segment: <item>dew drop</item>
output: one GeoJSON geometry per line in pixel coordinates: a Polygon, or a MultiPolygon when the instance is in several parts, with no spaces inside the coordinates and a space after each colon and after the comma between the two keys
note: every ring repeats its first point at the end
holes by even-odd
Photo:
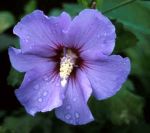
{"type": "Polygon", "coordinates": [[[124,65],[126,65],[126,62],[123,62],[124,65]]]}
{"type": "Polygon", "coordinates": [[[52,79],[51,82],[54,82],[54,79],[52,79]]]}
{"type": "Polygon", "coordinates": [[[70,120],[70,123],[73,123],[73,120],[70,120]]]}
{"type": "Polygon", "coordinates": [[[70,114],[66,114],[65,117],[68,121],[71,117],[71,115],[70,114]]]}
{"type": "Polygon", "coordinates": [[[98,33],[97,38],[100,38],[100,34],[99,35],[98,33]]]}
{"type": "Polygon", "coordinates": [[[34,86],[34,89],[37,89],[35,90],[39,89],[39,84],[38,84],[34,86]]]}
{"type": "Polygon", "coordinates": [[[56,83],[57,88],[59,86],[61,85],[58,83],[56,83]]]}
{"type": "Polygon", "coordinates": [[[102,34],[105,36],[108,34],[105,32],[102,34]]]}
{"type": "Polygon", "coordinates": [[[61,95],[63,100],[64,98],[65,100],[65,95],[64,94],[61,95]]]}
{"type": "Polygon", "coordinates": [[[32,49],[32,46],[28,47],[31,49],[32,49]]]}
{"type": "Polygon", "coordinates": [[[78,112],[76,112],[75,115],[76,118],[79,118],[80,116],[78,112]]]}
{"type": "Polygon", "coordinates": [[[39,98],[38,101],[41,102],[42,102],[42,98],[39,98]]]}
{"type": "Polygon", "coordinates": [[[71,109],[71,106],[69,105],[67,106],[66,107],[67,110],[71,109]]]}
{"type": "Polygon", "coordinates": [[[56,28],[58,25],[58,23],[55,23],[56,28]]]}
{"type": "MultiPolygon", "coordinates": [[[[27,39],[24,40],[28,43],[30,41],[27,39]]],[[[30,46],[30,48],[31,48],[31,47],[30,46]]]]}
{"type": "Polygon", "coordinates": [[[25,37],[28,39],[31,37],[28,35],[25,37]]]}
{"type": "Polygon", "coordinates": [[[46,90],[43,94],[43,96],[46,96],[47,94],[46,90]]]}
{"type": "Polygon", "coordinates": [[[67,30],[62,30],[63,33],[67,33],[67,30]]]}
{"type": "Polygon", "coordinates": [[[47,81],[49,80],[49,77],[48,76],[44,76],[44,80],[47,81]]]}
{"type": "Polygon", "coordinates": [[[74,103],[76,100],[76,98],[73,98],[74,103]]]}
{"type": "Polygon", "coordinates": [[[27,78],[28,83],[30,81],[32,80],[29,78],[27,78]]]}

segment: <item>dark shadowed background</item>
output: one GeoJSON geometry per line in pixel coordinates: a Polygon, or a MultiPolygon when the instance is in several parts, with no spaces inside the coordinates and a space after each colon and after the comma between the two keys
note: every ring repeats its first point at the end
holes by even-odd
{"type": "Polygon", "coordinates": [[[96,8],[111,19],[116,28],[117,37],[115,51],[114,49],[114,54],[119,54],[124,57],[128,56],[131,60],[132,69],[127,81],[116,95],[106,100],[100,101],[95,100],[92,96],[89,101],[88,104],[95,118],[95,121],[83,126],[73,126],[66,124],[55,117],[54,112],[43,113],[39,113],[33,118],[27,114],[14,95],[14,90],[19,87],[20,83],[22,82],[23,74],[16,71],[11,67],[7,51],[9,46],[19,47],[19,43],[18,39],[12,32],[14,26],[22,17],[36,9],[44,10],[45,14],[57,16],[63,11],[67,11],[73,17],[85,8],[90,8],[91,6],[92,0],[25,0],[1,0],[0,3],[0,133],[71,133],[117,133],[150,133],[150,1],[148,0],[95,0],[97,4],[96,8]]]}

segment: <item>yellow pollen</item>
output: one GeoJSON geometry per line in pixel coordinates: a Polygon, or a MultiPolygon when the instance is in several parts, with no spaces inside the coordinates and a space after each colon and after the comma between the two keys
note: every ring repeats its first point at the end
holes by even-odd
{"type": "Polygon", "coordinates": [[[60,71],[61,85],[64,87],[66,85],[68,77],[69,77],[73,69],[74,62],[72,58],[71,57],[67,55],[68,56],[66,56],[62,58],[61,57],[60,67],[60,71]]]}

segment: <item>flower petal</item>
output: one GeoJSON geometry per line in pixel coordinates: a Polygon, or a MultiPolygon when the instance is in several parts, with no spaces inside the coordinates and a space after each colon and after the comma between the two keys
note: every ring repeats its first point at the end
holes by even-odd
{"type": "Polygon", "coordinates": [[[125,82],[130,70],[130,62],[128,58],[122,58],[121,56],[115,55],[111,55],[113,56],[109,56],[107,59],[99,61],[90,61],[86,63],[87,65],[88,66],[84,68],[85,71],[93,89],[93,95],[98,99],[105,99],[114,95],[121,87],[124,82],[125,82]]]}
{"type": "Polygon", "coordinates": [[[50,61],[47,59],[49,58],[44,58],[37,55],[29,54],[23,54],[20,49],[17,49],[12,47],[10,48],[9,49],[9,55],[12,66],[16,69],[21,72],[25,72],[37,66],[40,66],[41,64],[42,63],[50,61]]]}
{"type": "Polygon", "coordinates": [[[76,17],[73,20],[69,28],[68,35],[69,33],[68,45],[70,45],[74,44],[74,47],[80,48],[84,51],[92,48],[95,47],[100,50],[103,54],[109,55],[113,51],[115,44],[115,40],[116,36],[115,32],[115,28],[109,19],[101,14],[98,10],[90,9],[85,9],[76,17]]]}
{"type": "Polygon", "coordinates": [[[55,108],[60,106],[62,103],[62,96],[61,91],[60,80],[58,76],[53,73],[54,68],[54,64],[53,64],[48,63],[44,65],[42,64],[38,67],[34,68],[34,69],[27,72],[24,79],[22,84],[19,89],[18,88],[15,92],[18,99],[23,106],[24,106],[26,110],[29,114],[33,115],[37,112],[43,112],[50,111],[55,108]]]}
{"type": "Polygon", "coordinates": [[[89,98],[91,94],[92,90],[90,84],[90,83],[87,78],[85,74],[80,70],[79,69],[76,75],[75,79],[69,79],[68,84],[66,90],[65,98],[63,101],[63,105],[58,108],[56,108],[56,116],[60,119],[66,122],[67,123],[75,125],[80,125],[85,124],[93,120],[93,117],[87,105],[87,101],[89,98]]]}
{"type": "Polygon", "coordinates": [[[24,17],[14,28],[14,33],[20,37],[21,41],[21,48],[24,54],[24,52],[26,52],[30,51],[37,52],[41,54],[43,54],[47,55],[49,49],[57,47],[56,46],[56,44],[62,44],[64,39],[65,33],[62,31],[67,29],[71,21],[71,19],[69,15],[67,13],[63,12],[60,16],[56,17],[49,17],[45,16],[43,12],[38,10],[37,10],[32,13],[24,17]],[[47,52],[45,51],[48,50],[47,52]]]}

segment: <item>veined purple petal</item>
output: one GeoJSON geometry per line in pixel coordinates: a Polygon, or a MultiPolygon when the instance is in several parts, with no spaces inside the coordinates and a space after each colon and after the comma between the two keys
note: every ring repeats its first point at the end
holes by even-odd
{"type": "Polygon", "coordinates": [[[100,61],[98,60],[102,61],[106,59],[107,59],[108,56],[103,54],[102,52],[101,54],[101,51],[95,47],[91,48],[93,49],[89,49],[85,51],[83,51],[80,53],[80,57],[86,62],[87,61],[93,60],[91,61],[98,61],[96,60],[100,61]]]}
{"type": "Polygon", "coordinates": [[[25,72],[33,68],[41,65],[41,63],[44,63],[49,61],[49,59],[47,58],[40,57],[39,55],[27,54],[23,54],[20,49],[12,48],[13,47],[9,48],[9,55],[12,66],[17,70],[21,72],[25,72]]]}
{"type": "Polygon", "coordinates": [[[60,84],[60,80],[58,76],[53,74],[54,64],[48,63],[46,64],[42,64],[39,66],[29,71],[25,74],[25,77],[22,84],[21,84],[20,88],[15,91],[15,93],[17,97],[20,102],[25,108],[28,113],[32,115],[33,115],[37,112],[43,112],[50,111],[53,109],[62,105],[62,93],[60,84]]]}
{"type": "Polygon", "coordinates": [[[121,56],[115,55],[111,55],[113,56],[110,56],[106,59],[102,61],[91,61],[87,62],[87,66],[84,70],[86,71],[87,76],[90,81],[91,85],[93,89],[93,95],[98,99],[105,99],[114,95],[121,87],[124,82],[125,82],[130,71],[130,62],[128,58],[122,58],[121,56]]]}
{"type": "Polygon", "coordinates": [[[56,116],[60,119],[66,122],[67,123],[75,125],[80,125],[85,124],[91,121],[93,121],[93,117],[87,105],[87,101],[89,98],[92,92],[90,83],[87,78],[85,74],[80,70],[78,70],[77,74],[75,79],[69,79],[68,84],[66,89],[65,98],[63,101],[63,105],[57,108],[56,109],[56,116]]]}
{"type": "Polygon", "coordinates": [[[100,50],[101,52],[102,53],[107,55],[111,54],[111,53],[114,48],[116,35],[115,32],[115,28],[108,18],[102,15],[99,11],[92,9],[86,9],[82,11],[81,11],[79,15],[74,18],[69,28],[69,30],[68,35],[69,33],[68,45],[74,45],[74,47],[81,48],[82,46],[82,51],[85,51],[94,48],[94,47],[100,50]]]}
{"type": "Polygon", "coordinates": [[[37,10],[32,13],[24,17],[14,28],[14,33],[20,37],[21,43],[21,48],[23,53],[26,52],[30,52],[28,51],[35,53],[35,52],[40,54],[47,55],[50,49],[56,48],[56,44],[62,44],[65,37],[65,33],[62,31],[67,29],[71,21],[71,19],[69,15],[67,13],[63,12],[60,16],[56,17],[48,17],[44,15],[42,11],[37,10]]]}

